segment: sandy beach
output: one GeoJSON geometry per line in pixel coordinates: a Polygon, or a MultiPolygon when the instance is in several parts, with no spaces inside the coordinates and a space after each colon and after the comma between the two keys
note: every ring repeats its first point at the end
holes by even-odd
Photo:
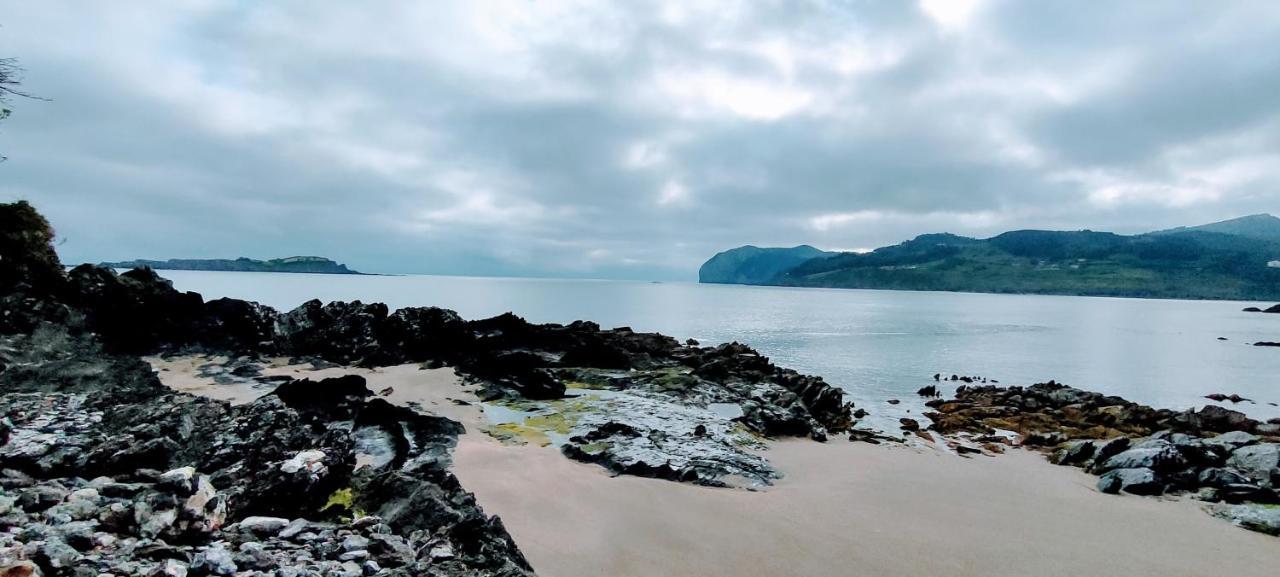
{"type": "MultiPolygon", "coordinates": [[[[805,440],[773,441],[766,455],[786,476],[764,491],[709,488],[636,477],[611,477],[601,468],[564,459],[554,447],[505,445],[479,431],[485,421],[477,405],[456,405],[451,399],[475,400],[450,369],[420,370],[415,364],[375,369],[330,368],[316,371],[276,362],[263,373],[320,378],[352,373],[364,374],[374,392],[391,388],[386,397],[460,420],[467,428],[455,452],[453,471],[489,514],[499,515],[537,572],[547,577],[688,575],[717,576],[829,575],[1068,576],[1121,574],[1139,576],[1273,575],[1280,562],[1280,539],[1246,531],[1205,514],[1194,501],[1104,495],[1093,489],[1096,479],[1076,469],[1051,465],[1038,454],[1017,450],[998,457],[965,458],[926,449],[833,441],[823,444],[805,440]]],[[[270,390],[240,385],[217,385],[193,373],[201,362],[180,358],[150,360],[170,387],[242,403],[270,390]]]]}

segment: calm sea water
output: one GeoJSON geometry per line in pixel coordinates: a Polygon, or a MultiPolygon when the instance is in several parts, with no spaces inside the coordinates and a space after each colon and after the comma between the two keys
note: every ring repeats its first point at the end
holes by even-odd
{"type": "Polygon", "coordinates": [[[1155,406],[1181,409],[1204,404],[1208,392],[1237,393],[1258,402],[1229,405],[1257,417],[1280,417],[1280,409],[1266,403],[1280,401],[1280,349],[1248,346],[1256,340],[1280,341],[1280,315],[1241,313],[1242,307],[1258,303],[784,288],[611,281],[410,276],[362,276],[176,271],[161,271],[179,289],[196,291],[211,299],[225,296],[257,301],[285,311],[309,299],[380,301],[392,306],[442,306],[473,320],[512,311],[534,322],[595,321],[606,327],[622,326],[700,340],[704,345],[736,340],[753,346],[781,365],[820,376],[844,388],[852,401],[874,413],[873,425],[891,427],[898,417],[916,415],[923,409],[914,391],[931,382],[933,373],[981,375],[1009,384],[1028,384],[1052,379],[1083,388],[1114,394],[1155,406]],[[895,407],[886,400],[902,399],[895,407]]]}

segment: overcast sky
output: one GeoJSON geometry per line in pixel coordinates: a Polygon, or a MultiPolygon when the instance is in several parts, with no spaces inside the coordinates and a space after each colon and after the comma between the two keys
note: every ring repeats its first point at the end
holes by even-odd
{"type": "Polygon", "coordinates": [[[142,258],[324,255],[372,272],[692,279],[703,259],[742,243],[848,249],[889,245],[928,231],[984,236],[1022,227],[1136,232],[1280,210],[1280,2],[883,1],[805,2],[487,2],[77,2],[4,0],[0,16],[0,55],[21,59],[27,89],[52,101],[12,101],[13,115],[0,126],[0,200],[30,199],[55,222],[65,262],[142,258]]]}

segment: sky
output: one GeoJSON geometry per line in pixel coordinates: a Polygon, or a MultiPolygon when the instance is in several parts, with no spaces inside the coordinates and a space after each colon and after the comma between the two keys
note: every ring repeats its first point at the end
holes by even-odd
{"type": "Polygon", "coordinates": [[[66,263],[143,258],[326,256],[367,272],[694,280],[698,264],[718,251],[745,244],[852,250],[894,244],[923,233],[946,232],[982,237],[1020,228],[1138,232],[1280,210],[1280,2],[919,0],[632,2],[521,1],[219,2],[200,0],[81,2],[0,0],[0,57],[17,57],[25,69],[24,88],[48,101],[14,99],[0,131],[0,201],[27,199],[48,215],[59,234],[59,252],[66,263]]]}

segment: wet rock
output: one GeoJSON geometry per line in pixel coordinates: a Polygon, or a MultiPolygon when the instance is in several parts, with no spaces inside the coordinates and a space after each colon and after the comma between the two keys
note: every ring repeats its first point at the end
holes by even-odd
{"type": "Polygon", "coordinates": [[[1248,402],[1254,402],[1250,399],[1244,398],[1237,394],[1228,395],[1220,393],[1212,393],[1214,394],[1205,395],[1205,398],[1219,402],[1229,401],[1233,403],[1248,402]]]}
{"type": "Polygon", "coordinates": [[[1238,504],[1232,505],[1216,505],[1210,509],[1211,513],[1247,529],[1271,535],[1280,536],[1280,507],[1251,504],[1244,505],[1238,504]]]}

